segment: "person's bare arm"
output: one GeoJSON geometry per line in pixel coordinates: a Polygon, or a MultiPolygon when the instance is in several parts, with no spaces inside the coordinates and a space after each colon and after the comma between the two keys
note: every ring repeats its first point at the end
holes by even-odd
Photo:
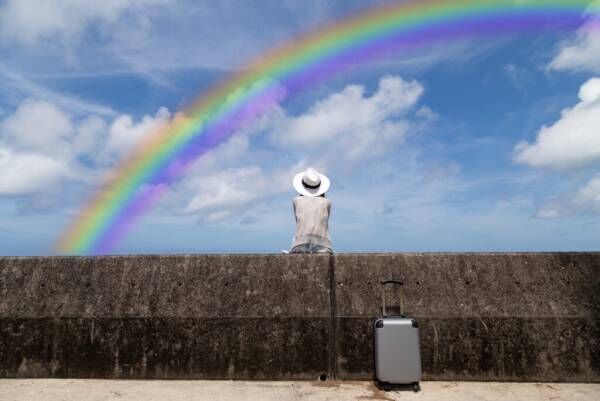
{"type": "Polygon", "coordinates": [[[296,198],[294,198],[293,201],[293,207],[294,217],[297,224],[296,204],[296,198]]]}

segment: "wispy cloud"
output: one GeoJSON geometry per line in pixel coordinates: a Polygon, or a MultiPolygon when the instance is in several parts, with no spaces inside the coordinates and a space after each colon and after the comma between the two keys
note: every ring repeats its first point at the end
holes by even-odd
{"type": "Polygon", "coordinates": [[[536,211],[536,216],[543,219],[553,219],[581,214],[588,215],[596,215],[600,214],[600,176],[596,176],[591,179],[581,187],[572,192],[566,192],[553,199],[547,201],[536,211]]]}
{"type": "MultiPolygon", "coordinates": [[[[175,89],[170,75],[184,69],[207,69],[223,71],[237,71],[265,51],[302,34],[324,26],[369,6],[362,3],[336,4],[321,0],[300,1],[290,0],[265,7],[257,7],[251,3],[228,0],[219,2],[183,0],[168,2],[161,0],[111,0],[95,5],[73,0],[64,2],[53,0],[49,1],[51,12],[24,6],[25,2],[10,0],[0,10],[0,14],[8,22],[0,32],[0,51],[3,44],[25,68],[25,76],[51,74],[74,78],[115,73],[131,73],[167,89],[175,89]],[[54,73],[47,68],[40,71],[35,66],[42,64],[53,66],[54,73]],[[18,40],[24,51],[17,50],[10,44],[18,40]],[[46,46],[52,46],[53,52],[42,51],[46,46]],[[25,29],[16,29],[16,23],[25,29]],[[266,23],[270,29],[263,29],[266,23]]],[[[457,41],[391,55],[381,60],[373,60],[368,64],[376,68],[394,68],[401,71],[417,71],[445,62],[459,62],[475,58],[483,52],[502,44],[502,40],[477,40],[457,41]]]]}
{"type": "Polygon", "coordinates": [[[0,92],[12,91],[9,97],[13,104],[17,104],[25,98],[34,98],[48,101],[56,104],[72,112],[80,114],[94,114],[102,116],[113,116],[117,114],[112,108],[92,101],[85,100],[79,97],[52,90],[40,84],[17,73],[0,63],[0,74],[3,84],[0,88],[0,92]]]}
{"type": "Polygon", "coordinates": [[[96,2],[92,2],[77,0],[48,0],[36,2],[34,6],[29,2],[18,0],[6,0],[0,6],[0,35],[6,40],[10,40],[23,45],[34,46],[51,41],[59,41],[66,44],[81,41],[85,31],[93,25],[107,28],[119,21],[123,14],[130,13],[130,17],[136,17],[135,13],[142,13],[149,7],[167,4],[165,0],[107,0],[96,2]]]}

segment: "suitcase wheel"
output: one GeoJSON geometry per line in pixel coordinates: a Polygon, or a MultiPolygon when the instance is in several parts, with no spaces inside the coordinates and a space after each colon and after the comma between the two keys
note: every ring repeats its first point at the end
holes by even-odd
{"type": "MultiPolygon", "coordinates": [[[[387,382],[379,382],[379,386],[383,391],[388,392],[393,390],[393,386],[391,383],[387,382]]],[[[415,382],[411,384],[413,392],[417,392],[421,391],[420,383],[419,382],[415,382]]]]}

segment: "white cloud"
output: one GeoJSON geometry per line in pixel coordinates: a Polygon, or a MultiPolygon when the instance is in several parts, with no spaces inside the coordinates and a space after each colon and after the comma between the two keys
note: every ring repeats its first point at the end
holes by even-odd
{"type": "Polygon", "coordinates": [[[104,119],[97,116],[90,116],[81,121],[76,129],[78,134],[73,140],[71,144],[74,152],[79,155],[94,154],[102,146],[101,142],[105,136],[108,129],[107,124],[104,119]]]}
{"type": "Polygon", "coordinates": [[[238,133],[230,138],[230,139],[218,146],[195,161],[194,166],[194,170],[199,171],[212,171],[220,169],[228,165],[234,165],[236,160],[243,160],[247,158],[250,146],[250,139],[249,135],[242,133],[238,133]]]}
{"type": "Polygon", "coordinates": [[[422,106],[416,111],[415,115],[420,118],[426,121],[427,122],[433,122],[439,120],[440,117],[438,113],[434,112],[430,107],[426,106],[422,106]]]}
{"type": "Polygon", "coordinates": [[[365,87],[358,85],[350,85],[323,100],[316,103],[304,114],[296,117],[283,115],[272,130],[272,138],[279,146],[296,149],[308,155],[317,155],[313,160],[323,158],[334,159],[339,162],[343,159],[350,163],[374,158],[391,151],[403,140],[410,127],[408,120],[404,118],[409,110],[414,107],[425,90],[417,81],[406,81],[398,77],[389,76],[381,79],[377,90],[370,97],[365,95],[365,87]]]}
{"type": "Polygon", "coordinates": [[[564,70],[583,71],[600,72],[600,37],[598,34],[598,19],[600,16],[600,1],[593,1],[589,6],[586,13],[590,18],[577,32],[574,38],[563,43],[560,47],[558,53],[549,64],[548,68],[552,70],[564,70]]]}
{"type": "Polygon", "coordinates": [[[549,64],[549,68],[553,70],[568,70],[581,71],[600,72],[600,35],[596,32],[588,30],[578,32],[576,39],[562,46],[559,52],[549,64]]]}
{"type": "Polygon", "coordinates": [[[47,102],[29,99],[23,102],[14,113],[0,123],[0,194],[7,195],[29,194],[51,190],[60,186],[62,181],[70,176],[71,152],[70,138],[76,133],[70,116],[52,104],[47,102]]]}
{"type": "Polygon", "coordinates": [[[420,83],[389,76],[381,79],[377,89],[369,96],[362,85],[350,85],[310,106],[305,113],[292,117],[279,107],[239,133],[198,161],[186,178],[177,186],[170,198],[176,204],[185,206],[174,206],[205,221],[213,222],[235,216],[247,218],[254,221],[252,213],[259,210],[274,196],[291,191],[291,179],[295,173],[310,165],[330,174],[350,171],[356,164],[368,161],[372,163],[385,161],[388,156],[393,155],[410,130],[420,131],[425,121],[435,121],[438,117],[436,113],[425,106],[412,112],[424,91],[420,83]],[[255,141],[261,145],[254,147],[255,141]]]}
{"type": "MultiPolygon", "coordinates": [[[[351,85],[313,104],[303,115],[290,116],[278,105],[274,110],[238,132],[225,142],[198,160],[184,178],[170,189],[162,205],[166,214],[180,213],[210,222],[236,217],[255,222],[257,212],[264,209],[272,198],[290,190],[290,182],[292,175],[311,164],[331,174],[349,168],[364,160],[380,163],[393,154],[411,128],[418,132],[424,122],[438,119],[437,114],[425,106],[415,107],[424,90],[418,82],[410,82],[397,77],[384,77],[370,96],[362,86],[351,85]],[[313,135],[313,142],[308,141],[304,134],[313,135]],[[349,115],[353,117],[350,124],[345,121],[349,115]]],[[[96,185],[125,156],[148,135],[176,118],[186,118],[182,115],[172,116],[167,109],[161,108],[154,114],[137,118],[122,114],[110,119],[92,114],[76,115],[51,102],[28,99],[0,123],[0,146],[3,151],[4,174],[0,176],[0,194],[46,196],[50,187],[66,195],[74,185],[96,185]],[[27,167],[35,162],[41,169],[27,167]]]]}
{"type": "Polygon", "coordinates": [[[587,103],[591,103],[600,100],[600,78],[592,78],[583,85],[581,87],[579,93],[579,97],[582,102],[587,103]]]}
{"type": "Polygon", "coordinates": [[[573,194],[565,194],[560,198],[548,202],[537,211],[536,217],[547,219],[552,219],[577,214],[600,214],[600,176],[596,176],[590,180],[573,194]]]}
{"type": "Polygon", "coordinates": [[[101,155],[101,159],[105,162],[109,162],[109,164],[113,164],[131,151],[136,145],[140,144],[144,137],[151,134],[164,127],[171,121],[171,114],[166,108],[161,107],[154,116],[143,116],[140,122],[135,122],[131,116],[127,115],[121,115],[116,118],[110,126],[104,149],[101,155]]]}
{"type": "Polygon", "coordinates": [[[64,41],[70,41],[79,40],[81,35],[88,27],[93,26],[97,29],[102,26],[109,26],[115,22],[126,12],[138,12],[149,6],[164,4],[165,0],[106,0],[98,1],[76,0],[38,0],[33,3],[26,0],[6,0],[0,9],[0,33],[5,38],[29,45],[42,41],[57,39],[64,41]]]}
{"type": "Polygon", "coordinates": [[[288,166],[283,168],[272,168],[255,165],[246,165],[237,167],[207,171],[200,169],[195,169],[174,191],[184,202],[183,213],[197,216],[206,221],[213,222],[225,219],[234,216],[251,218],[252,211],[270,198],[289,190],[291,177],[299,168],[295,165],[288,166]]]}
{"type": "Polygon", "coordinates": [[[188,183],[196,187],[196,194],[188,203],[184,210],[185,213],[192,213],[205,212],[209,221],[222,219],[229,216],[232,211],[255,200],[268,185],[269,181],[260,167],[254,166],[224,170],[208,176],[197,175],[188,183]]]}
{"type": "Polygon", "coordinates": [[[18,195],[39,192],[54,188],[59,185],[61,180],[65,178],[70,174],[67,165],[62,161],[53,159],[47,156],[33,153],[17,153],[9,149],[0,147],[0,195],[18,195]]]}
{"type": "MultiPolygon", "coordinates": [[[[534,167],[560,169],[583,167],[600,161],[600,78],[592,78],[581,86],[579,92],[579,103],[572,108],[563,110],[560,119],[552,125],[542,127],[534,143],[520,142],[514,149],[514,161],[534,167]]],[[[536,212],[535,216],[542,219],[553,219],[578,214],[600,213],[600,176],[596,176],[578,190],[564,193],[543,203],[536,212]]]]}
{"type": "Polygon", "coordinates": [[[594,162],[600,161],[600,78],[592,78],[581,86],[579,94],[580,102],[572,108],[563,110],[560,119],[551,126],[543,126],[540,130],[534,143],[521,142],[515,147],[514,158],[516,162],[535,167],[566,168],[582,166],[594,162]]]}
{"type": "Polygon", "coordinates": [[[33,195],[53,191],[60,193],[68,181],[95,185],[127,153],[147,135],[170,120],[170,113],[164,108],[159,109],[155,116],[144,116],[138,121],[127,115],[117,116],[111,123],[98,116],[90,115],[84,118],[79,118],[50,102],[32,99],[26,99],[15,111],[0,122],[0,195],[33,195]]]}
{"type": "Polygon", "coordinates": [[[574,204],[577,209],[589,210],[597,213],[600,212],[600,177],[595,177],[588,182],[584,187],[580,189],[574,199],[574,204]]]}
{"type": "Polygon", "coordinates": [[[58,155],[63,154],[70,145],[68,140],[74,133],[74,128],[70,118],[67,114],[52,104],[47,102],[29,99],[23,102],[18,108],[15,113],[7,118],[0,127],[0,129],[3,133],[3,139],[18,148],[25,149],[34,150],[41,153],[58,155]]]}
{"type": "Polygon", "coordinates": [[[600,37],[598,34],[598,20],[600,8],[600,2],[596,2],[596,7],[593,11],[594,13],[593,20],[584,24],[578,31],[573,39],[564,42],[560,47],[557,55],[549,63],[548,68],[552,70],[566,70],[581,71],[600,72],[600,37]]]}

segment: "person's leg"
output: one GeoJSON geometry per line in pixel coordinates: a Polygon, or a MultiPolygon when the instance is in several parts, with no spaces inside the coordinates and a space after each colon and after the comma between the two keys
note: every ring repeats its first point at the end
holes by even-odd
{"type": "Polygon", "coordinates": [[[298,245],[291,249],[290,253],[310,253],[309,244],[300,244],[302,245],[298,245]]]}
{"type": "Polygon", "coordinates": [[[318,245],[317,245],[315,250],[312,252],[319,253],[326,253],[333,254],[333,252],[330,248],[318,245]]]}
{"type": "Polygon", "coordinates": [[[300,244],[302,245],[298,245],[291,250],[290,253],[328,253],[333,254],[333,252],[330,248],[315,244],[300,244]]]}

